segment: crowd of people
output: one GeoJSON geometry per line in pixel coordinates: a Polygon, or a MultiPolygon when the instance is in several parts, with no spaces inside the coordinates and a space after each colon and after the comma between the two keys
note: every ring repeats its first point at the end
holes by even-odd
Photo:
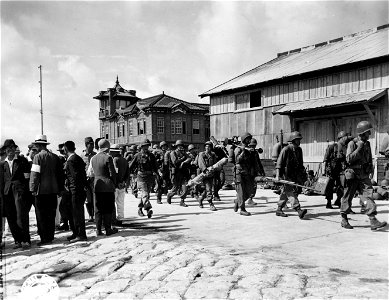
{"type": "MultiPolygon", "coordinates": [[[[58,155],[47,149],[48,143],[46,135],[39,135],[29,146],[28,153],[24,156],[12,139],[5,140],[1,148],[0,181],[1,216],[6,217],[16,248],[31,248],[29,221],[29,212],[34,205],[37,223],[37,232],[40,237],[39,246],[52,243],[56,229],[73,232],[67,238],[70,244],[87,240],[86,222],[95,223],[96,236],[115,234],[124,221],[124,199],[127,192],[131,191],[138,200],[138,216],[152,218],[153,207],[150,201],[150,193],[156,192],[157,204],[163,204],[162,197],[166,194],[166,203],[171,204],[175,195],[180,196],[179,206],[187,207],[185,200],[189,194],[197,200],[200,208],[204,208],[203,201],[208,201],[210,211],[218,211],[214,202],[220,200],[219,192],[225,182],[223,166],[227,161],[232,164],[236,194],[233,210],[244,216],[251,216],[245,205],[257,205],[253,200],[257,189],[258,178],[265,178],[265,173],[257,148],[257,142],[249,132],[241,134],[239,143],[226,139],[220,143],[216,141],[204,141],[204,151],[199,152],[193,144],[187,145],[180,139],[170,146],[164,141],[151,147],[150,141],[146,139],[139,146],[111,145],[107,139],[99,138],[94,141],[92,137],[85,137],[85,149],[78,156],[74,141],[67,141],[57,146],[58,155]],[[84,204],[89,217],[86,221],[84,204]]],[[[326,192],[327,208],[332,209],[333,194],[335,189],[337,198],[334,204],[340,207],[341,227],[351,229],[347,216],[351,212],[352,200],[357,192],[360,198],[361,212],[369,216],[372,231],[386,226],[386,222],[381,222],[376,218],[377,208],[374,199],[371,179],[373,171],[372,154],[368,139],[372,128],[370,122],[362,121],[357,126],[358,137],[352,139],[342,130],[338,136],[338,142],[327,149],[325,173],[329,180],[326,192]]],[[[288,143],[279,145],[276,156],[274,182],[284,180],[297,184],[307,184],[304,194],[309,194],[309,183],[313,186],[314,174],[306,171],[300,142],[303,137],[297,130],[289,135],[288,143]]],[[[275,214],[281,217],[288,217],[283,209],[289,201],[301,220],[307,213],[307,209],[302,208],[298,198],[301,188],[291,184],[282,184],[280,190],[280,196],[275,214]]],[[[381,152],[389,158],[389,146],[381,152]]]]}

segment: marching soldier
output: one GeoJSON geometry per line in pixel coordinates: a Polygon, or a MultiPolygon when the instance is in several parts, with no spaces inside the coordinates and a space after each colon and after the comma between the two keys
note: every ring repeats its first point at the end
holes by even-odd
{"type": "MultiPolygon", "coordinates": [[[[218,176],[218,174],[214,172],[208,172],[206,177],[202,180],[205,186],[204,196],[199,198],[199,204],[202,209],[203,207],[202,201],[205,197],[209,203],[211,211],[217,211],[213,203],[214,191],[216,179],[215,176],[218,176]]],[[[213,145],[212,142],[209,141],[205,143],[205,151],[199,153],[198,162],[199,168],[202,172],[206,172],[207,168],[215,164],[217,161],[216,153],[212,152],[213,145]]]]}
{"type": "Polygon", "coordinates": [[[162,194],[167,194],[168,185],[169,169],[165,167],[164,161],[164,157],[168,149],[168,145],[167,145],[166,141],[162,141],[161,143],[160,141],[160,149],[157,150],[159,151],[154,151],[154,153],[156,160],[156,164],[157,162],[159,176],[157,178],[157,204],[162,204],[162,194]]]}
{"type": "Polygon", "coordinates": [[[173,185],[172,189],[168,192],[167,197],[167,202],[171,205],[171,200],[173,196],[181,190],[180,197],[181,199],[180,206],[187,207],[185,200],[188,193],[188,189],[186,185],[189,179],[189,169],[191,158],[186,154],[184,146],[184,142],[181,140],[177,140],[175,144],[176,149],[170,153],[170,162],[171,180],[173,185]]]}
{"type": "Polygon", "coordinates": [[[368,140],[373,126],[367,121],[362,121],[357,124],[357,131],[358,137],[348,143],[346,157],[347,163],[349,165],[345,172],[346,183],[343,196],[341,200],[341,206],[340,211],[342,219],[341,224],[342,227],[348,229],[354,229],[349,223],[346,215],[350,213],[353,197],[358,190],[360,196],[361,210],[369,217],[371,225],[371,230],[375,230],[386,226],[388,223],[378,221],[375,217],[377,213],[376,205],[373,199],[373,189],[370,177],[374,171],[373,166],[371,148],[368,140]]]}
{"type": "MultiPolygon", "coordinates": [[[[130,151],[125,154],[125,158],[129,165],[133,160],[134,158],[137,153],[137,146],[135,145],[131,145],[133,146],[130,146],[129,150],[130,151]]],[[[130,175],[130,185],[132,192],[132,193],[137,199],[138,193],[136,176],[132,172],[130,175]]],[[[136,173],[136,170],[133,170],[134,173],[136,173]]]]}
{"type": "Polygon", "coordinates": [[[325,174],[329,177],[329,181],[325,193],[325,197],[327,201],[326,208],[329,209],[333,209],[331,202],[333,198],[333,190],[335,186],[336,188],[337,199],[334,204],[340,207],[340,200],[343,195],[344,176],[344,172],[346,160],[346,143],[348,139],[347,133],[344,131],[340,131],[338,134],[338,142],[328,146],[324,157],[325,167],[325,174]]]}
{"type": "MultiPolygon", "coordinates": [[[[303,153],[300,144],[302,136],[297,130],[291,133],[289,140],[290,144],[282,149],[277,161],[276,168],[276,181],[280,180],[280,178],[303,185],[307,179],[307,175],[303,163],[303,153]]],[[[292,203],[292,207],[297,211],[300,219],[303,219],[308,210],[301,208],[298,198],[299,190],[295,187],[288,185],[284,185],[281,189],[280,199],[278,202],[278,207],[276,213],[277,216],[288,217],[282,210],[288,201],[288,200],[292,203]]]]}
{"type": "MultiPolygon", "coordinates": [[[[259,152],[255,149],[257,145],[257,140],[254,138],[252,138],[250,142],[249,147],[253,149],[252,154],[255,161],[255,166],[257,167],[257,171],[255,172],[254,177],[257,176],[265,176],[264,168],[263,167],[259,156],[259,152]]],[[[257,188],[257,184],[258,183],[254,182],[254,186],[253,193],[250,197],[247,202],[248,205],[257,205],[257,203],[253,201],[253,199],[255,196],[257,188]]]]}
{"type": "Polygon", "coordinates": [[[146,210],[148,218],[151,218],[153,213],[152,208],[150,201],[150,193],[155,180],[154,176],[158,176],[158,169],[155,156],[148,150],[151,144],[149,140],[145,139],[141,146],[140,152],[136,154],[133,160],[130,164],[130,173],[134,173],[134,170],[137,170],[137,182],[138,188],[141,193],[138,206],[138,215],[142,217],[144,214],[142,210],[143,208],[146,210]]]}
{"type": "MultiPolygon", "coordinates": [[[[198,163],[196,159],[197,157],[197,151],[196,147],[192,144],[191,143],[188,147],[187,155],[191,158],[191,160],[189,168],[189,175],[190,179],[193,179],[197,174],[198,167],[198,163]]],[[[194,186],[190,188],[190,193],[193,198],[197,198],[198,196],[196,190],[197,190],[197,186],[194,186]]]]}
{"type": "Polygon", "coordinates": [[[254,192],[254,177],[255,161],[253,156],[248,146],[253,136],[247,132],[241,136],[241,146],[238,146],[235,150],[235,186],[237,194],[237,198],[235,201],[234,211],[237,212],[240,207],[240,214],[246,216],[252,215],[248,212],[247,213],[245,206],[245,202],[254,192]]]}

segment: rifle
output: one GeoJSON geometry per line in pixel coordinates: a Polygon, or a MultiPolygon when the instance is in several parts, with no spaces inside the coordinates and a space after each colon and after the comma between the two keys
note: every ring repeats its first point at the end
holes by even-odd
{"type": "Polygon", "coordinates": [[[280,179],[281,180],[276,180],[275,178],[271,177],[266,177],[258,176],[254,178],[256,182],[264,182],[271,181],[275,183],[285,184],[288,185],[299,187],[306,189],[311,190],[319,194],[324,194],[324,192],[320,190],[317,190],[314,188],[309,187],[295,183],[294,182],[280,179]]]}

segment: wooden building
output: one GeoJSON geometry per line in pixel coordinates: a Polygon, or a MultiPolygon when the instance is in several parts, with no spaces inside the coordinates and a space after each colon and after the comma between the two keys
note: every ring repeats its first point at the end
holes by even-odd
{"type": "Polygon", "coordinates": [[[179,139],[183,140],[186,144],[193,144],[202,149],[204,141],[209,139],[210,134],[209,119],[209,104],[204,104],[190,103],[167,95],[163,93],[155,96],[143,99],[137,98],[135,90],[126,90],[121,87],[117,78],[115,86],[104,91],[100,91],[98,96],[92,97],[100,101],[100,110],[99,114],[100,126],[100,136],[106,138],[112,143],[126,144],[128,145],[141,143],[144,139],[148,139],[154,144],[159,144],[162,140],[166,141],[170,144],[179,139]]]}
{"type": "Polygon", "coordinates": [[[211,134],[220,139],[240,134],[245,131],[252,133],[264,151],[263,158],[270,159],[272,147],[276,141],[276,137],[282,129],[287,137],[292,130],[298,130],[303,134],[302,147],[306,164],[315,171],[323,158],[328,143],[334,141],[339,131],[344,130],[356,136],[356,124],[362,120],[370,120],[374,127],[370,141],[374,158],[378,157],[378,143],[382,140],[389,122],[388,111],[389,66],[388,35],[389,24],[366,31],[278,54],[276,58],[238,76],[203,93],[200,97],[210,96],[210,114],[211,134]]]}

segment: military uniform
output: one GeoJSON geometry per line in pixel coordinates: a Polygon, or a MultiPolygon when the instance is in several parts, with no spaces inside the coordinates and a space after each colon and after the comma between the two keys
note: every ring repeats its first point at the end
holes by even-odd
{"type": "Polygon", "coordinates": [[[241,136],[242,146],[243,147],[237,146],[234,152],[235,158],[235,170],[234,174],[235,180],[235,187],[237,194],[237,198],[235,202],[234,210],[237,212],[239,208],[241,209],[240,214],[247,216],[251,215],[245,208],[245,201],[249,199],[254,192],[254,185],[255,161],[250,151],[247,147],[252,137],[252,135],[248,133],[245,133],[241,136]]]}
{"type": "Polygon", "coordinates": [[[380,222],[374,217],[377,213],[376,205],[373,199],[373,188],[371,182],[370,176],[374,171],[372,160],[372,156],[370,144],[368,140],[372,126],[368,121],[362,121],[358,123],[357,128],[358,138],[349,142],[347,147],[346,160],[348,164],[348,168],[345,170],[346,186],[345,184],[344,194],[341,200],[341,204],[340,211],[342,218],[341,226],[347,229],[352,229],[353,227],[348,223],[347,214],[351,212],[352,200],[356,192],[358,191],[360,196],[361,209],[369,218],[371,222],[371,229],[374,230],[386,226],[386,222],[380,222]]]}
{"type": "MultiPolygon", "coordinates": [[[[307,175],[303,163],[303,153],[299,143],[303,136],[298,132],[292,132],[289,140],[290,144],[282,149],[280,154],[277,160],[276,169],[278,176],[276,177],[289,181],[303,185],[307,179],[307,175]]],[[[298,213],[300,218],[303,219],[307,212],[306,208],[302,210],[298,199],[298,195],[300,192],[300,188],[293,186],[284,184],[281,190],[280,198],[278,202],[278,208],[275,215],[285,217],[287,216],[282,210],[289,200],[291,202],[292,206],[298,213]]]]}
{"type": "Polygon", "coordinates": [[[151,210],[152,206],[150,202],[150,194],[155,180],[155,176],[158,172],[156,160],[155,156],[150,152],[144,148],[150,145],[150,141],[145,140],[141,146],[142,148],[140,152],[136,154],[133,160],[130,164],[130,173],[133,173],[136,168],[137,172],[137,185],[139,190],[141,194],[138,205],[138,216],[144,216],[142,209],[144,208],[147,212],[148,219],[152,217],[153,211],[151,210]]]}
{"type": "MultiPolygon", "coordinates": [[[[204,198],[209,202],[211,211],[217,211],[213,203],[214,193],[215,184],[219,178],[215,178],[220,175],[216,172],[208,172],[206,177],[202,180],[205,187],[205,191],[204,191],[202,196],[199,200],[199,204],[202,209],[203,205],[202,202],[204,198]]],[[[206,172],[208,167],[213,166],[218,160],[215,153],[211,151],[199,152],[198,163],[199,168],[202,172],[206,172]]],[[[212,143],[208,141],[205,145],[212,148],[212,143]]]]}
{"type": "Polygon", "coordinates": [[[177,149],[170,152],[170,170],[172,185],[172,189],[168,192],[167,197],[167,202],[171,205],[171,200],[174,195],[180,191],[181,191],[180,196],[181,199],[180,206],[187,207],[185,200],[188,193],[187,183],[188,183],[190,170],[189,169],[191,159],[184,150],[184,144],[181,140],[177,140],[175,145],[177,149]]]}
{"type": "Polygon", "coordinates": [[[164,163],[164,157],[167,151],[167,143],[163,141],[160,144],[160,149],[155,150],[153,153],[156,159],[156,163],[158,168],[158,172],[159,176],[157,176],[157,187],[156,191],[157,195],[157,202],[158,204],[162,204],[162,196],[163,194],[167,194],[168,188],[168,184],[167,179],[169,176],[169,171],[166,167],[164,163]]]}

